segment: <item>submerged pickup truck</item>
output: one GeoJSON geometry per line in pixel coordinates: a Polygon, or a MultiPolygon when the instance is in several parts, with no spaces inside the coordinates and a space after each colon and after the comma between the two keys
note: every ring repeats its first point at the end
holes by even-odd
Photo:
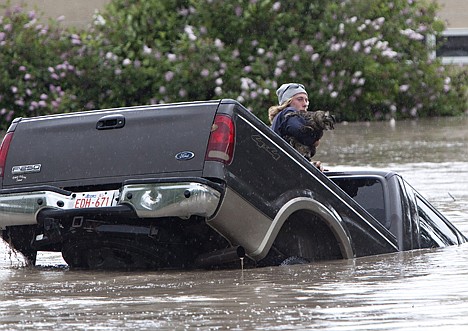
{"type": "Polygon", "coordinates": [[[24,255],[29,263],[34,264],[37,251],[59,251],[71,268],[111,269],[115,268],[140,269],[227,267],[244,257],[247,265],[262,266],[299,263],[335,259],[346,259],[423,248],[462,244],[468,239],[400,176],[392,171],[373,170],[321,172],[242,105],[233,100],[212,101],[143,106],[80,112],[14,120],[3,139],[0,151],[0,227],[4,241],[24,255]]]}

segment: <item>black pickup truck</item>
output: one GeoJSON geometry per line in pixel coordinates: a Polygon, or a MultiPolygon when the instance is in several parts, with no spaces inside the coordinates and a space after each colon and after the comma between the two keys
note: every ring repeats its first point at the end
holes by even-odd
{"type": "Polygon", "coordinates": [[[322,173],[238,102],[231,100],[212,101],[132,107],[71,113],[14,120],[3,139],[0,152],[0,227],[4,240],[34,264],[37,251],[60,251],[70,267],[111,269],[228,267],[243,256],[248,265],[261,266],[298,263],[335,259],[346,259],[423,248],[462,244],[468,239],[396,173],[376,170],[328,172],[322,173]]]}

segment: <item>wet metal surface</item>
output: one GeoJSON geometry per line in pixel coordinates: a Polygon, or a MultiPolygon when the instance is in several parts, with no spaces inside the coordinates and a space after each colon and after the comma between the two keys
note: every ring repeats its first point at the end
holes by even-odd
{"type": "MultiPolygon", "coordinates": [[[[104,330],[127,329],[150,330],[277,330],[300,329],[347,330],[465,330],[468,326],[468,245],[429,250],[424,250],[299,266],[217,271],[111,272],[69,271],[59,255],[52,253],[40,254],[37,268],[22,268],[22,258],[11,252],[2,241],[0,245],[0,330],[104,330]]],[[[464,232],[468,235],[468,119],[441,119],[415,122],[380,123],[339,125],[335,131],[326,133],[316,156],[331,169],[341,165],[386,167],[396,170],[464,232]]]]}

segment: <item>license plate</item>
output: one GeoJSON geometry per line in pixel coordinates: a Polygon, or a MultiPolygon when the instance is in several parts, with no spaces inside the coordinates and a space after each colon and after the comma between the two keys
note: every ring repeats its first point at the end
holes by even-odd
{"type": "Polygon", "coordinates": [[[73,208],[96,208],[107,207],[112,206],[115,192],[111,191],[96,191],[98,192],[93,192],[77,193],[73,204],[73,208]]]}

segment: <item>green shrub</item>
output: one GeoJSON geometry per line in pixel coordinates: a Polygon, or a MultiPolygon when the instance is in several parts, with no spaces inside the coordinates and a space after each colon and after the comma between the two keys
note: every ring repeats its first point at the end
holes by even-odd
{"type": "Polygon", "coordinates": [[[454,70],[442,66],[438,60],[430,58],[432,47],[426,40],[429,35],[439,36],[445,25],[434,17],[438,6],[431,2],[407,0],[346,1],[336,0],[289,1],[257,0],[113,0],[102,12],[95,15],[93,25],[85,31],[65,30],[56,22],[40,23],[33,12],[28,13],[20,8],[7,10],[0,23],[0,126],[5,127],[13,117],[141,104],[228,98],[238,100],[265,121],[268,107],[277,103],[275,92],[279,84],[294,81],[306,84],[311,102],[310,109],[330,109],[340,120],[366,120],[462,114],[467,108],[466,70],[454,70]]]}
{"type": "Polygon", "coordinates": [[[69,76],[76,75],[75,68],[67,61],[66,52],[73,42],[69,35],[63,33],[59,26],[53,22],[49,22],[49,24],[39,23],[36,13],[32,11],[26,12],[20,7],[8,9],[0,7],[0,11],[5,13],[0,19],[0,127],[6,127],[14,117],[39,115],[66,111],[65,105],[76,97],[72,93],[68,93],[68,87],[66,82],[69,76]]]}
{"type": "Polygon", "coordinates": [[[106,23],[98,28],[99,36],[113,52],[132,61],[142,61],[144,48],[157,53],[158,62],[151,58],[140,70],[141,81],[135,82],[133,95],[139,91],[159,102],[167,102],[228,97],[238,100],[265,120],[268,107],[277,102],[275,91],[281,83],[295,81],[304,83],[308,88],[312,109],[331,109],[341,120],[364,120],[461,114],[464,110],[464,103],[459,103],[463,81],[451,78],[438,61],[430,58],[432,49],[426,38],[430,35],[438,36],[444,28],[443,23],[435,18],[437,7],[434,3],[408,0],[346,1],[328,1],[320,0],[301,2],[262,0],[148,1],[135,2],[123,0],[114,0],[102,15],[106,23]],[[154,67],[158,68],[158,73],[144,74],[154,67]],[[143,84],[145,79],[152,82],[148,85],[143,84]]]}

